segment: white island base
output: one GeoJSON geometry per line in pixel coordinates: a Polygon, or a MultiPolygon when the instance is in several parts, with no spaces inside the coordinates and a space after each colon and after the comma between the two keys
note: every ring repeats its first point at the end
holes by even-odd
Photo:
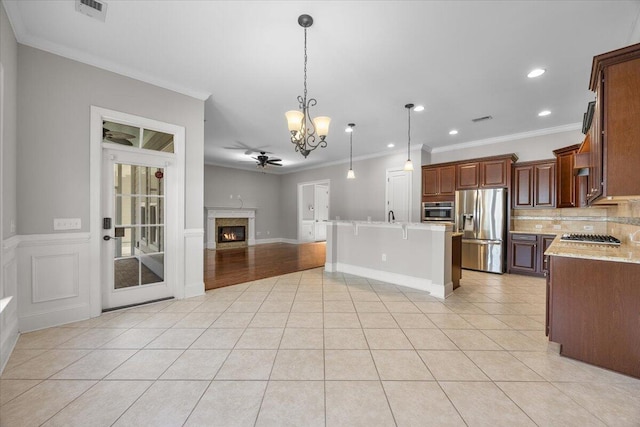
{"type": "Polygon", "coordinates": [[[358,221],[329,221],[327,225],[327,235],[325,271],[351,274],[429,292],[432,296],[443,299],[453,292],[453,287],[451,271],[452,263],[452,225],[446,225],[422,223],[382,223],[358,221]]]}

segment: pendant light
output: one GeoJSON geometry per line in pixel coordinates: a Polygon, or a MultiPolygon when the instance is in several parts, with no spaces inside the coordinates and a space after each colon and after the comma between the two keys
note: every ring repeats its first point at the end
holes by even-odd
{"type": "Polygon", "coordinates": [[[326,147],[327,143],[325,139],[328,133],[331,118],[324,116],[312,118],[310,112],[310,107],[314,106],[318,103],[315,98],[311,98],[307,99],[307,28],[313,25],[313,18],[309,15],[304,14],[299,16],[298,20],[298,24],[304,28],[304,89],[303,96],[298,96],[299,110],[292,110],[285,113],[288,124],[288,128],[291,134],[291,141],[295,146],[295,151],[299,152],[306,158],[310,152],[319,147],[326,147]]]}
{"type": "Polygon", "coordinates": [[[408,158],[404,166],[404,171],[413,171],[414,169],[412,162],[410,158],[410,153],[411,145],[410,147],[411,137],[411,110],[414,106],[415,105],[410,103],[405,105],[406,110],[407,108],[408,114],[408,158]]]}
{"type": "Polygon", "coordinates": [[[347,175],[347,179],[355,179],[355,174],[352,167],[352,145],[353,129],[356,125],[354,123],[350,123],[349,122],[348,127],[345,131],[349,133],[350,135],[350,158],[349,169],[347,175]]]}

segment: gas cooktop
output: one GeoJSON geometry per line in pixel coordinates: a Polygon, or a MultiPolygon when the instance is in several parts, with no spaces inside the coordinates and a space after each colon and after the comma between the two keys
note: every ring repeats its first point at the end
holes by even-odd
{"type": "Polygon", "coordinates": [[[576,234],[572,233],[570,234],[563,234],[561,237],[561,241],[579,243],[596,244],[603,245],[620,246],[621,243],[620,240],[610,235],[581,234],[576,234]]]}

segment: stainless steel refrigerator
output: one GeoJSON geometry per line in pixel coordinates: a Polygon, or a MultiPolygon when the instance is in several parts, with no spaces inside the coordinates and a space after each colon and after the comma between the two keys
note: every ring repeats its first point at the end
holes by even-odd
{"type": "Polygon", "coordinates": [[[497,189],[485,189],[456,191],[455,208],[456,231],[462,232],[462,268],[497,273],[503,274],[506,269],[507,196],[507,191],[503,188],[497,189]]]}

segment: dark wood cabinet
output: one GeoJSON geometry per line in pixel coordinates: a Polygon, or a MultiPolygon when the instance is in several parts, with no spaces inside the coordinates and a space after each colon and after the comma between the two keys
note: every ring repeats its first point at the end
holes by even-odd
{"type": "Polygon", "coordinates": [[[498,159],[496,160],[488,160],[480,163],[480,188],[491,188],[508,187],[509,179],[508,180],[509,175],[508,170],[511,166],[511,162],[506,159],[498,159]]]}
{"type": "Polygon", "coordinates": [[[510,186],[511,178],[511,165],[518,159],[514,154],[489,158],[475,159],[472,161],[463,162],[456,164],[456,189],[461,190],[483,188],[504,188],[510,186]]]}
{"type": "Polygon", "coordinates": [[[480,162],[471,162],[467,163],[460,164],[456,166],[456,174],[457,180],[456,185],[456,189],[461,190],[471,189],[475,189],[479,188],[479,180],[480,162]]]}
{"type": "Polygon", "coordinates": [[[422,166],[422,202],[435,201],[453,201],[455,196],[455,165],[450,165],[446,166],[422,166]]]}
{"type": "Polygon", "coordinates": [[[457,289],[460,285],[460,281],[462,276],[462,235],[461,234],[452,237],[452,270],[451,272],[453,285],[453,289],[457,289]]]}
{"type": "Polygon", "coordinates": [[[522,274],[539,276],[543,276],[545,271],[544,258],[544,253],[556,236],[552,235],[510,233],[509,239],[510,243],[510,256],[508,269],[509,273],[516,274],[522,274]]]}
{"type": "Polygon", "coordinates": [[[584,187],[581,183],[581,177],[576,175],[576,157],[581,144],[577,144],[571,146],[552,151],[556,157],[556,207],[561,208],[580,207],[580,200],[583,199],[580,194],[584,187]]]}
{"type": "Polygon", "coordinates": [[[549,340],[561,344],[561,354],[568,357],[635,377],[640,379],[640,333],[638,313],[640,313],[640,264],[556,256],[551,256],[549,263],[549,287],[548,304],[549,340]]]}
{"type": "Polygon", "coordinates": [[[539,162],[529,162],[513,165],[512,204],[513,209],[540,208],[551,208],[555,207],[556,176],[556,164],[554,160],[547,160],[539,162]]]}
{"type": "Polygon", "coordinates": [[[588,203],[620,197],[640,195],[640,151],[638,141],[640,141],[640,70],[640,43],[594,57],[590,83],[590,89],[596,93],[595,111],[589,132],[590,140],[590,157],[588,203]]]}

